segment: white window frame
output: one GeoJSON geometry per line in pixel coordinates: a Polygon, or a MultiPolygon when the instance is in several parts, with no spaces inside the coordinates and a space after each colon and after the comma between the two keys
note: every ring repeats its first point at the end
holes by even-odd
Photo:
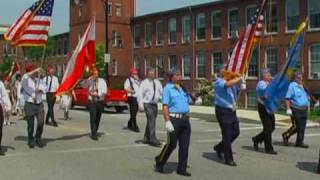
{"type": "MultiPolygon", "coordinates": [[[[311,25],[309,20],[308,25],[308,31],[311,32],[316,31],[320,31],[320,27],[318,28],[311,28],[310,24],[311,25]]],[[[307,0],[307,12],[309,19],[310,17],[310,2],[309,4],[310,0],[307,0]]]]}
{"type": "Polygon", "coordinates": [[[174,56],[175,56],[176,64],[177,66],[178,64],[177,59],[177,55],[173,54],[169,54],[168,57],[168,69],[170,72],[171,67],[172,69],[171,64],[171,58],[169,57],[174,56]]]}
{"type": "Polygon", "coordinates": [[[314,45],[319,45],[320,47],[320,43],[314,43],[310,45],[308,49],[308,73],[309,71],[308,75],[308,79],[311,80],[320,80],[320,76],[319,79],[314,79],[311,74],[311,47],[314,45]]]}
{"type": "MultiPolygon", "coordinates": [[[[279,57],[280,59],[279,54],[279,50],[280,50],[278,46],[269,46],[265,48],[265,63],[264,61],[265,65],[264,63],[265,67],[269,67],[267,66],[268,64],[268,59],[267,56],[268,58],[267,52],[269,51],[266,51],[270,48],[274,48],[277,49],[277,55],[278,59],[277,60],[279,61],[279,57]]],[[[277,71],[279,71],[279,68],[277,64],[277,71]]],[[[272,74],[274,76],[277,74],[272,74]]],[[[280,62],[278,62],[276,62],[278,63],[280,62]]]]}
{"type": "Polygon", "coordinates": [[[113,13],[112,9],[113,11],[112,2],[108,2],[108,16],[112,16],[113,13]],[[111,10],[109,11],[109,9],[111,10]],[[109,7],[110,7],[110,8],[109,7]],[[110,12],[110,13],[109,13],[110,12]]]}
{"type": "Polygon", "coordinates": [[[152,46],[152,24],[150,22],[146,22],[148,23],[145,23],[144,30],[144,47],[148,48],[152,46]],[[146,41],[147,33],[147,26],[150,25],[150,41],[148,42],[146,41]],[[148,43],[150,44],[147,44],[148,43]]]}
{"type": "MultiPolygon", "coordinates": [[[[258,52],[258,61],[257,59],[258,72],[257,76],[249,76],[249,71],[250,61],[248,65],[247,75],[247,79],[250,80],[257,80],[259,78],[260,68],[260,50],[261,52],[260,46],[259,44],[255,45],[257,46],[258,52]]],[[[255,48],[255,47],[256,46],[252,47],[255,48]]],[[[250,60],[251,62],[251,59],[250,60]]]]}
{"type": "Polygon", "coordinates": [[[163,62],[162,67],[163,70],[164,68],[164,56],[162,55],[157,55],[156,58],[156,69],[155,67],[156,71],[156,75],[159,80],[163,80],[165,78],[163,77],[159,77],[159,72],[158,67],[161,67],[159,64],[159,57],[162,57],[162,64],[163,62]]]}
{"type": "Polygon", "coordinates": [[[212,76],[216,74],[219,74],[219,72],[217,73],[214,72],[214,63],[215,65],[214,60],[214,53],[220,53],[221,55],[221,59],[223,63],[223,57],[222,56],[223,54],[221,50],[214,50],[211,54],[211,74],[212,76]]]}
{"type": "Polygon", "coordinates": [[[232,8],[228,9],[228,15],[227,13],[228,20],[227,24],[228,28],[228,33],[227,31],[228,37],[228,39],[233,39],[238,37],[234,37],[230,36],[230,25],[229,27],[230,23],[230,12],[236,10],[238,11],[239,17],[238,28],[237,33],[238,31],[237,35],[239,33],[240,23],[240,13],[239,8],[232,8]]]}
{"type": "MultiPolygon", "coordinates": [[[[118,73],[118,61],[114,59],[112,61],[114,61],[115,62],[115,72],[112,71],[112,76],[117,76],[118,73]]],[[[112,62],[113,63],[113,62],[112,62]]],[[[112,65],[113,65],[113,64],[112,65]]]]}
{"type": "Polygon", "coordinates": [[[191,29],[192,21],[190,16],[188,15],[186,15],[182,17],[181,25],[182,25],[181,40],[181,41],[183,44],[188,43],[192,42],[191,41],[191,31],[192,33],[191,29]],[[189,18],[190,23],[189,32],[189,39],[187,40],[184,39],[184,30],[185,30],[184,26],[184,22],[186,18],[189,18]]]}
{"type": "Polygon", "coordinates": [[[191,60],[192,62],[190,54],[183,54],[181,58],[182,59],[181,64],[181,72],[183,80],[190,80],[191,78],[191,73],[192,75],[191,70],[191,60]],[[184,73],[185,57],[185,56],[189,56],[190,64],[190,76],[188,77],[185,76],[184,73]]]}
{"type": "MultiPolygon", "coordinates": [[[[285,33],[287,34],[291,34],[295,33],[296,30],[288,30],[288,21],[287,23],[288,12],[287,1],[289,0],[285,0],[285,33]]],[[[300,15],[300,7],[299,0],[298,0],[299,8],[299,17],[300,15]]]]}
{"type": "Polygon", "coordinates": [[[204,54],[205,58],[205,63],[206,61],[206,55],[205,51],[201,52],[198,52],[196,55],[196,67],[195,65],[196,73],[196,79],[199,80],[203,80],[207,78],[205,77],[198,77],[198,59],[199,61],[198,55],[200,54],[204,54]]]}
{"type": "Polygon", "coordinates": [[[213,37],[212,28],[213,30],[213,15],[219,13],[221,13],[222,16],[222,11],[220,10],[215,10],[211,12],[211,17],[210,22],[211,28],[210,26],[211,33],[210,31],[211,36],[211,40],[221,40],[222,38],[222,23],[223,19],[221,16],[221,22],[220,26],[221,32],[220,37],[213,37]]]}
{"type": "MultiPolygon", "coordinates": [[[[117,31],[114,30],[112,30],[112,36],[114,31],[115,32],[115,36],[114,39],[112,39],[112,47],[118,47],[118,34],[117,31]]],[[[113,37],[112,37],[113,38],[113,37]]]]}
{"type": "Polygon", "coordinates": [[[198,42],[202,42],[206,41],[206,14],[204,13],[198,13],[196,16],[196,25],[195,29],[196,33],[195,31],[196,41],[198,42]],[[204,27],[205,31],[205,35],[204,39],[198,39],[198,17],[203,17],[205,22],[205,26],[204,27]]]}
{"type": "Polygon", "coordinates": [[[115,4],[116,7],[115,6],[116,11],[115,13],[117,17],[121,17],[122,15],[122,4],[116,3],[116,6],[115,4]],[[118,9],[118,7],[120,11],[119,12],[121,14],[118,14],[118,9]]]}
{"type": "MultiPolygon", "coordinates": [[[[280,22],[279,17],[278,17],[277,22],[277,32],[268,32],[267,29],[268,24],[267,19],[268,18],[267,15],[267,7],[270,7],[270,5],[268,2],[266,5],[266,9],[264,15],[265,17],[264,22],[265,20],[264,25],[264,34],[267,35],[277,35],[279,33],[280,29],[280,24],[279,24],[280,22]]],[[[279,15],[279,10],[278,3],[273,1],[272,0],[272,5],[276,5],[277,9],[277,16],[280,16],[279,15]]]]}
{"type": "Polygon", "coordinates": [[[158,36],[158,24],[162,23],[162,37],[164,33],[163,30],[164,32],[164,21],[162,20],[158,20],[156,23],[156,46],[163,46],[164,42],[164,39],[160,40],[159,41],[157,34],[158,36]]]}
{"type": "Polygon", "coordinates": [[[167,30],[168,34],[167,32],[168,36],[168,45],[176,45],[177,43],[177,20],[174,16],[173,18],[169,18],[168,20],[168,24],[167,22],[168,26],[167,30]],[[173,19],[175,20],[176,28],[175,29],[176,37],[175,42],[171,42],[170,39],[170,20],[174,20],[173,19]]]}

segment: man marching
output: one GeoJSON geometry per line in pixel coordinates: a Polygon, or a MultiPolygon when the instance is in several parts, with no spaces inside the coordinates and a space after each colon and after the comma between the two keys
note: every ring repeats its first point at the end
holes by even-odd
{"type": "Polygon", "coordinates": [[[294,75],[294,81],[290,83],[286,96],[286,100],[287,114],[292,116],[292,119],[294,122],[292,127],[282,135],[283,137],[283,141],[284,145],[288,145],[289,138],[294,134],[297,133],[297,136],[295,146],[298,147],[304,148],[308,148],[308,145],[304,144],[304,137],[306,125],[307,117],[307,112],[309,105],[310,101],[310,97],[309,96],[305,90],[303,84],[303,80],[302,73],[298,71],[296,71],[294,75]]]}
{"type": "Polygon", "coordinates": [[[155,69],[150,67],[147,71],[147,78],[141,82],[141,84],[139,90],[138,98],[139,106],[140,111],[145,111],[147,119],[147,123],[144,136],[144,142],[145,144],[149,144],[153,146],[158,146],[162,144],[159,141],[156,137],[156,120],[158,112],[158,106],[157,104],[162,95],[162,85],[160,81],[156,79],[155,78],[155,69]]]}
{"type": "Polygon", "coordinates": [[[268,113],[265,106],[265,102],[264,93],[266,89],[271,82],[272,81],[272,77],[268,68],[266,68],[261,70],[261,72],[262,80],[258,82],[256,89],[258,104],[258,111],[263,127],[263,131],[256,136],[252,138],[253,144],[255,150],[258,151],[259,142],[260,143],[264,142],[265,150],[266,154],[277,154],[277,153],[274,149],[272,143],[272,132],[274,131],[275,127],[275,116],[272,112],[272,114],[268,113]]]}
{"type": "Polygon", "coordinates": [[[48,106],[48,111],[46,115],[46,124],[49,124],[49,118],[51,118],[53,127],[54,126],[57,127],[58,125],[55,119],[54,114],[54,106],[56,102],[56,98],[55,93],[57,89],[59,86],[59,82],[57,77],[55,76],[54,75],[54,70],[49,64],[48,69],[48,75],[43,79],[45,83],[47,88],[46,91],[46,98],[48,106]]]}
{"type": "Polygon", "coordinates": [[[10,98],[9,97],[9,96],[4,85],[2,81],[0,79],[0,155],[3,156],[5,155],[5,153],[1,146],[2,146],[2,135],[3,131],[4,117],[4,113],[7,106],[6,102],[7,103],[6,99],[10,98]]]}
{"type": "Polygon", "coordinates": [[[128,101],[130,112],[130,118],[128,122],[127,128],[131,130],[136,132],[140,132],[139,127],[138,127],[136,118],[138,110],[139,110],[138,103],[137,99],[140,82],[137,70],[134,68],[133,67],[130,71],[130,77],[127,78],[124,84],[124,88],[128,93],[128,101]]]}
{"type": "Polygon", "coordinates": [[[42,137],[44,122],[44,110],[43,99],[42,97],[46,90],[46,86],[42,82],[38,75],[42,70],[41,68],[38,68],[34,65],[30,64],[26,66],[26,73],[22,79],[22,92],[25,99],[25,113],[27,121],[28,139],[28,146],[33,149],[36,144],[40,148],[44,147],[44,143],[42,141],[42,137]],[[34,136],[34,123],[35,117],[37,120],[37,127],[35,137],[34,136]]]}
{"type": "Polygon", "coordinates": [[[159,155],[155,159],[155,169],[157,172],[164,173],[163,168],[171,154],[176,147],[179,141],[179,157],[177,170],[177,174],[184,176],[191,176],[191,173],[187,172],[188,157],[189,147],[191,132],[191,127],[189,119],[189,107],[190,97],[185,89],[180,85],[181,77],[181,71],[173,67],[168,74],[169,80],[163,91],[163,97],[162,101],[163,105],[163,114],[165,121],[165,126],[168,132],[167,137],[167,143],[164,147],[159,155]]]}
{"type": "Polygon", "coordinates": [[[91,139],[97,141],[98,141],[98,131],[102,114],[102,113],[104,109],[104,102],[105,96],[107,93],[107,85],[104,79],[100,78],[99,77],[99,73],[98,69],[94,67],[92,70],[92,74],[86,82],[87,84],[89,96],[89,105],[90,119],[91,135],[91,139]]]}
{"type": "Polygon", "coordinates": [[[240,87],[242,80],[239,76],[229,80],[225,80],[223,74],[224,70],[222,65],[220,68],[220,77],[216,81],[214,85],[215,91],[215,109],[217,120],[220,126],[222,134],[222,141],[218,144],[214,146],[214,150],[215,150],[219,158],[221,159],[223,158],[222,153],[224,156],[225,164],[231,166],[236,166],[236,163],[234,161],[232,149],[232,144],[239,135],[240,134],[239,121],[236,114],[236,105],[238,93],[240,92],[240,87]]]}

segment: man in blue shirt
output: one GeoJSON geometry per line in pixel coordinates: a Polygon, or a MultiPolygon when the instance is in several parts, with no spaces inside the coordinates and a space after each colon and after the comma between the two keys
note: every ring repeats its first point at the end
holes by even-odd
{"type": "Polygon", "coordinates": [[[217,120],[220,126],[222,134],[222,141],[218,144],[214,146],[214,150],[215,150],[219,158],[222,159],[222,153],[224,156],[225,164],[232,166],[236,166],[236,163],[234,162],[231,144],[240,134],[239,121],[236,114],[236,107],[237,97],[240,90],[240,86],[242,82],[242,77],[236,77],[232,79],[225,80],[223,74],[224,72],[223,67],[220,67],[220,77],[216,81],[214,85],[215,91],[215,109],[217,120]]]}
{"type": "Polygon", "coordinates": [[[310,101],[310,97],[309,96],[305,90],[303,84],[303,77],[301,72],[300,71],[296,71],[294,75],[294,81],[290,83],[286,96],[286,100],[287,114],[291,116],[294,122],[292,127],[282,135],[283,139],[284,145],[288,145],[289,138],[294,134],[297,133],[297,137],[295,146],[298,147],[305,148],[309,148],[307,147],[309,146],[304,144],[304,135],[306,126],[307,116],[307,112],[309,105],[310,101]]]}
{"type": "Polygon", "coordinates": [[[256,88],[257,97],[258,105],[258,111],[263,127],[263,131],[256,136],[252,138],[253,144],[255,150],[258,151],[258,144],[264,142],[265,150],[266,154],[277,154],[272,145],[272,132],[274,131],[275,127],[275,115],[273,114],[269,114],[266,109],[265,106],[265,99],[264,94],[266,89],[271,82],[272,81],[272,77],[268,68],[266,68],[261,70],[261,72],[262,80],[259,81],[256,88]]]}
{"type": "Polygon", "coordinates": [[[162,173],[164,172],[163,168],[168,159],[173,151],[176,147],[178,140],[179,142],[179,160],[177,170],[177,174],[184,176],[191,176],[191,173],[187,172],[188,155],[189,147],[191,132],[191,126],[189,120],[189,107],[190,97],[184,87],[180,85],[181,77],[181,72],[177,68],[173,68],[168,72],[169,81],[166,85],[163,91],[163,96],[162,100],[163,106],[163,114],[165,121],[165,128],[167,129],[168,133],[167,143],[164,147],[160,154],[155,158],[155,171],[162,173]]]}

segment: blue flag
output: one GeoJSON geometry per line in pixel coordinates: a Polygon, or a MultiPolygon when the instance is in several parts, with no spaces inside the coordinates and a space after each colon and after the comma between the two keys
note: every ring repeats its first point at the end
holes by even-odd
{"type": "Polygon", "coordinates": [[[271,113],[275,113],[278,109],[281,103],[285,98],[288,88],[297,65],[299,60],[300,60],[299,53],[303,44],[304,40],[304,28],[301,28],[301,26],[306,25],[303,23],[298,29],[296,33],[291,42],[291,44],[290,48],[288,52],[288,58],[286,63],[282,69],[281,72],[279,72],[271,83],[267,88],[264,95],[265,99],[265,106],[268,112],[271,113]]]}

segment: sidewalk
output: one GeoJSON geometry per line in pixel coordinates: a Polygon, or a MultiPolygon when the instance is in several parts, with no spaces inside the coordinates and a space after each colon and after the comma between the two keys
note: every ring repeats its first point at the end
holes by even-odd
{"type": "MultiPolygon", "coordinates": [[[[260,122],[260,120],[258,112],[255,110],[251,110],[239,109],[238,108],[237,113],[238,118],[252,121],[256,121],[260,122]]],[[[215,115],[215,112],[214,107],[206,106],[190,106],[190,113],[203,114],[209,115],[207,114],[215,115]]],[[[291,121],[289,116],[277,114],[275,116],[276,120],[276,124],[279,125],[285,126],[289,126],[291,125],[291,121]]],[[[320,124],[309,121],[308,120],[307,127],[309,127],[320,126],[318,125],[320,124]]],[[[162,106],[163,105],[159,104],[159,110],[162,110],[162,106]]]]}

